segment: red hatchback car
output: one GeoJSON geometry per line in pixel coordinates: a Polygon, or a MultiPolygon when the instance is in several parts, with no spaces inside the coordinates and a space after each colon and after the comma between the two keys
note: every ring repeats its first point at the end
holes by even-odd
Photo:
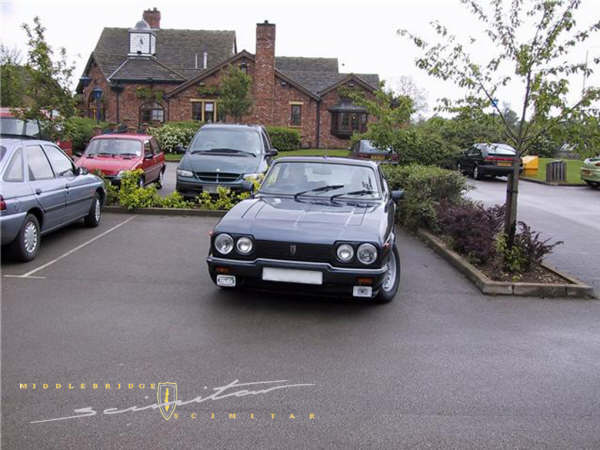
{"type": "Polygon", "coordinates": [[[119,184],[123,172],[139,169],[143,169],[143,174],[140,180],[140,186],[155,182],[160,190],[162,186],[165,169],[165,158],[155,138],[149,135],[133,134],[108,134],[95,136],[89,143],[85,151],[75,164],[79,167],[84,167],[90,172],[99,171],[114,184],[119,184]]]}

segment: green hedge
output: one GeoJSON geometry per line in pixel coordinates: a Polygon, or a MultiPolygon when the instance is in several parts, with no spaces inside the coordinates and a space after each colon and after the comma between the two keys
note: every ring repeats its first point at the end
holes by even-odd
{"type": "Polygon", "coordinates": [[[433,230],[437,230],[436,206],[441,202],[458,203],[462,201],[463,193],[468,190],[467,179],[456,171],[448,170],[437,167],[413,164],[408,166],[392,165],[381,165],[389,186],[393,190],[401,189],[405,190],[405,196],[398,210],[398,218],[401,223],[411,229],[423,227],[433,230]]]}
{"type": "Polygon", "coordinates": [[[295,150],[300,148],[301,144],[301,134],[297,129],[282,127],[268,126],[266,128],[274,148],[282,151],[295,150]]]}
{"type": "Polygon", "coordinates": [[[83,151],[94,134],[94,128],[99,127],[102,129],[109,127],[110,123],[104,122],[96,123],[96,120],[83,117],[71,117],[65,121],[63,136],[63,140],[72,140],[73,146],[73,151],[83,151]]]}
{"type": "Polygon", "coordinates": [[[152,127],[148,128],[147,132],[158,140],[162,150],[168,153],[173,153],[178,145],[180,145],[187,149],[192,139],[202,124],[201,122],[193,121],[182,121],[180,122],[169,122],[160,127],[152,127]]]}

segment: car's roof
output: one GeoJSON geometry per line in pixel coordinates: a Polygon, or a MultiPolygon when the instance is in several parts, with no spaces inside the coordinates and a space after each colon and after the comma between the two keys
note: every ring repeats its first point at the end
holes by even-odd
{"type": "Polygon", "coordinates": [[[372,161],[366,160],[354,159],[339,157],[315,156],[284,156],[286,157],[281,157],[275,160],[274,163],[287,162],[307,162],[330,163],[338,164],[357,165],[374,168],[376,169],[378,165],[377,163],[372,161]]]}
{"type": "Polygon", "coordinates": [[[42,144],[55,144],[49,141],[32,138],[22,137],[24,138],[8,137],[0,137],[0,145],[4,146],[8,148],[19,145],[25,142],[30,143],[37,144],[41,143],[42,144]]]}
{"type": "Polygon", "coordinates": [[[93,139],[124,139],[147,140],[152,138],[152,135],[140,134],[136,134],[122,133],[124,134],[117,133],[112,134],[101,134],[93,137],[93,139]]]}
{"type": "Polygon", "coordinates": [[[240,129],[238,128],[248,129],[259,130],[265,128],[261,125],[255,124],[234,124],[216,123],[212,123],[210,124],[206,124],[201,127],[202,129],[205,128],[211,128],[230,129],[235,128],[240,129]]]}

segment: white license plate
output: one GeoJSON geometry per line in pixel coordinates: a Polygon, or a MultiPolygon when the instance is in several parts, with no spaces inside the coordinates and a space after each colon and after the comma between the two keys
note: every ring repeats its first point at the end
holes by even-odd
{"type": "Polygon", "coordinates": [[[262,279],[266,281],[271,281],[295,283],[318,285],[323,285],[323,276],[322,272],[293,269],[273,268],[263,267],[262,279]]]}
{"type": "Polygon", "coordinates": [[[235,287],[236,285],[236,277],[232,275],[217,275],[216,280],[218,286],[227,287],[235,287]]]}
{"type": "Polygon", "coordinates": [[[216,193],[218,185],[214,184],[215,185],[212,184],[208,185],[202,185],[202,188],[204,192],[212,193],[216,193]]]}

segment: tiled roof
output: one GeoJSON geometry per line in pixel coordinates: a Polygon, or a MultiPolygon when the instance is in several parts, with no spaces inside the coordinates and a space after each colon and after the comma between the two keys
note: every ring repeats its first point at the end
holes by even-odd
{"type": "Polygon", "coordinates": [[[329,72],[338,73],[338,62],[337,58],[323,58],[301,57],[275,57],[275,65],[277,69],[283,72],[296,72],[300,71],[317,72],[329,72]]]}
{"type": "MultiPolygon", "coordinates": [[[[196,55],[198,55],[198,66],[203,67],[203,53],[207,52],[207,67],[209,68],[220,63],[233,55],[235,50],[235,31],[189,30],[157,29],[156,34],[156,60],[161,64],[187,79],[191,78],[202,72],[203,68],[196,68],[196,55]]],[[[128,56],[129,48],[128,28],[104,28],[93,54],[94,59],[107,78],[124,63],[128,56]]],[[[167,71],[163,74],[168,77],[163,81],[173,81],[171,72],[167,71]]],[[[141,65],[132,65],[131,69],[141,65]]],[[[157,70],[156,65],[153,65],[153,70],[157,70]]]]}
{"type": "Polygon", "coordinates": [[[152,78],[153,80],[170,81],[180,83],[185,81],[184,77],[180,74],[170,69],[164,65],[158,62],[156,58],[152,57],[133,57],[125,60],[108,78],[109,81],[125,80],[130,81],[144,81],[152,78]]]}

